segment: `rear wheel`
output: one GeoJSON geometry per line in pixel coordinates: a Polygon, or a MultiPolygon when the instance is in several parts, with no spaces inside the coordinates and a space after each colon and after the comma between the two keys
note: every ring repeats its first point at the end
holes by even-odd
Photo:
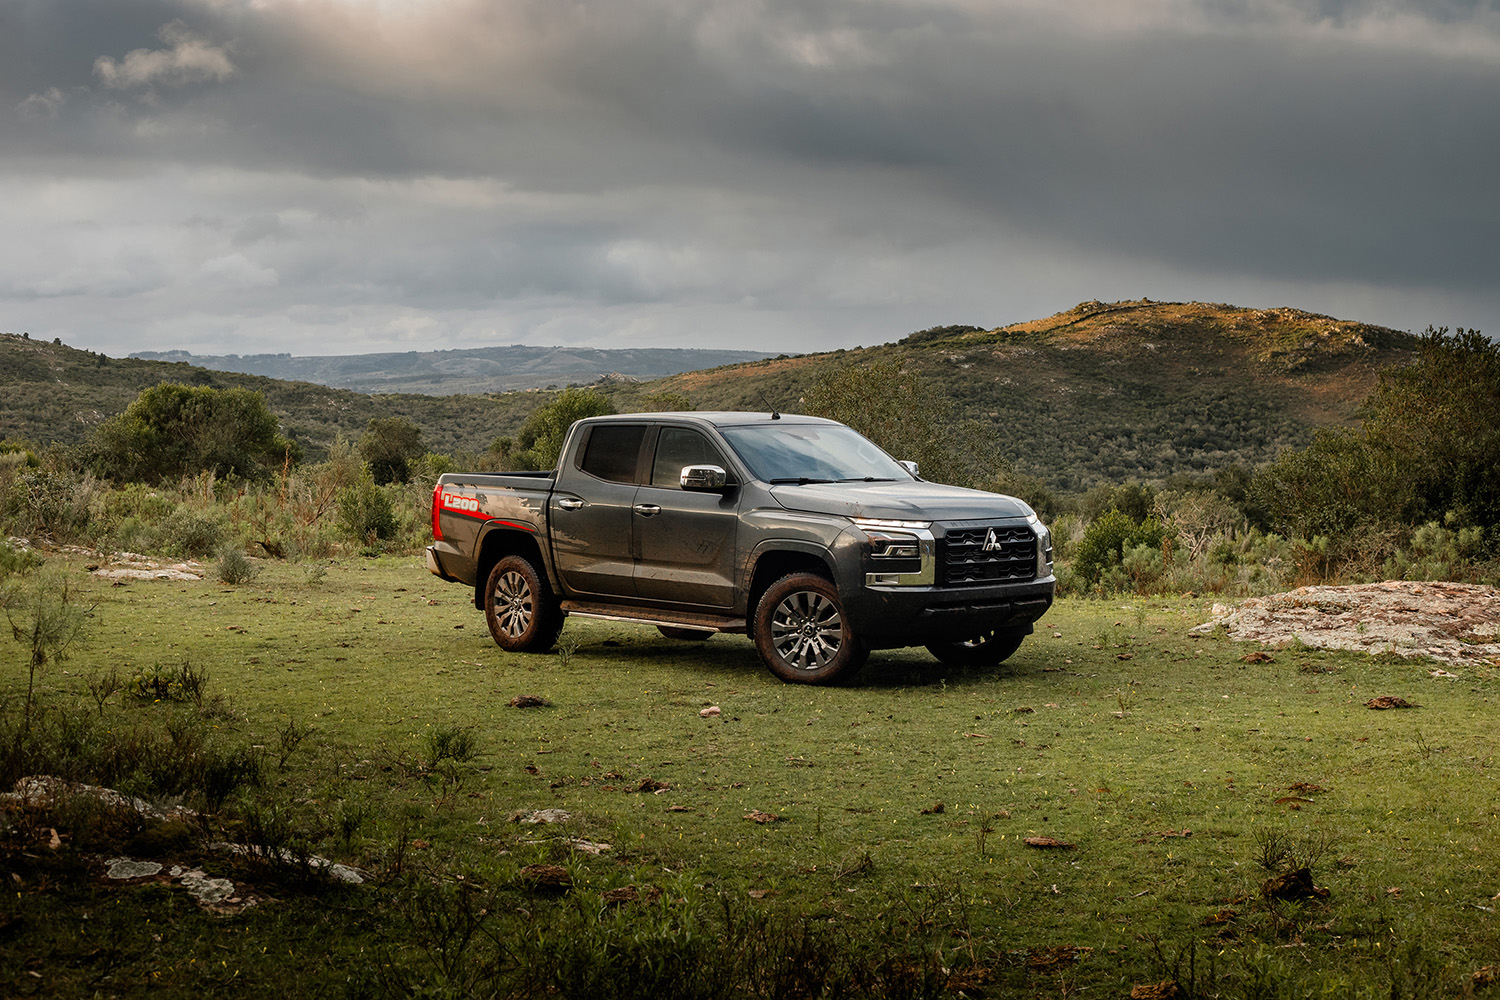
{"type": "Polygon", "coordinates": [[[772,673],[787,682],[823,684],[852,675],[866,660],[869,648],[854,635],[845,615],[835,585],[825,578],[811,573],[793,573],[776,580],[763,594],[756,608],[754,630],[757,650],[772,673]]]}
{"type": "Polygon", "coordinates": [[[564,616],[546,580],[530,560],[521,555],[510,555],[501,559],[492,569],[487,583],[485,601],[485,617],[494,641],[506,651],[544,652],[552,647],[563,625],[564,616]]]}
{"type": "Polygon", "coordinates": [[[1025,638],[1024,634],[990,631],[962,641],[928,644],[926,648],[942,663],[959,666],[991,666],[1001,663],[1016,652],[1025,638]]]}

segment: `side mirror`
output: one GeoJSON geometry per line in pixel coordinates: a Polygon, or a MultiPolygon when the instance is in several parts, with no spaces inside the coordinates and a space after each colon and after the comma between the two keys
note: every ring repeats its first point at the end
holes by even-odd
{"type": "Polygon", "coordinates": [[[899,460],[898,464],[915,478],[919,475],[918,470],[918,466],[916,462],[908,460],[899,460]]]}
{"type": "Polygon", "coordinates": [[[724,489],[727,483],[727,473],[722,467],[711,465],[682,467],[679,483],[682,489],[694,491],[715,491],[724,489]]]}

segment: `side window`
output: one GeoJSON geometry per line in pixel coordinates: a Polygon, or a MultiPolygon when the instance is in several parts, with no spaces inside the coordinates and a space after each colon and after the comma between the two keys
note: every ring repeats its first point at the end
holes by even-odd
{"type": "Polygon", "coordinates": [[[663,427],[659,434],[651,480],[653,487],[679,488],[681,471],[684,467],[694,465],[714,465],[727,469],[727,464],[718,449],[703,435],[697,431],[685,428],[663,427]]]}
{"type": "Polygon", "coordinates": [[[592,429],[579,467],[585,472],[600,479],[621,483],[634,483],[639,450],[646,430],[645,425],[619,425],[605,424],[596,426],[592,429]]]}

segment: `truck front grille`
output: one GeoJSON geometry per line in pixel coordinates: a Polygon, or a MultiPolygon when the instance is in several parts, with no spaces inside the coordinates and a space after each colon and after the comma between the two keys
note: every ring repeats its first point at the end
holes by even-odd
{"type": "Polygon", "coordinates": [[[939,580],[946,586],[977,585],[1032,580],[1035,576],[1037,562],[1036,536],[1027,525],[997,525],[949,529],[942,543],[939,580]]]}

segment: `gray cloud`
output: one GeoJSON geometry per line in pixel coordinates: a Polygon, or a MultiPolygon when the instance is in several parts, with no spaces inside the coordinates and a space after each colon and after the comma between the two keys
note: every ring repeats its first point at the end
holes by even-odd
{"type": "Polygon", "coordinates": [[[965,0],[553,2],[549,0],[20,0],[0,8],[0,171],[0,222],[13,237],[0,251],[0,325],[114,351],[170,347],[315,353],[472,342],[707,343],[792,350],[876,342],[930,325],[1027,319],[1093,297],[1193,298],[1303,307],[1407,328],[1442,322],[1497,329],[1500,203],[1489,176],[1500,145],[1500,18],[1484,3],[965,0]]]}

